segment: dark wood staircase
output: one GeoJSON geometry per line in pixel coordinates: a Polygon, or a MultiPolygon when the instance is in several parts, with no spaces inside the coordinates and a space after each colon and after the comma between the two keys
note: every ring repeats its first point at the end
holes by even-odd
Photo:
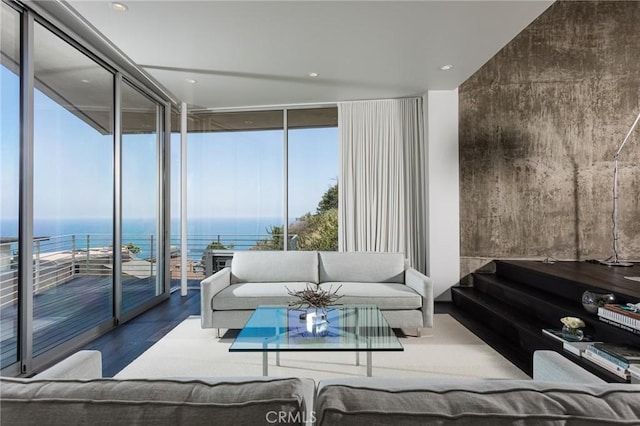
{"type": "Polygon", "coordinates": [[[456,318],[505,357],[531,376],[533,352],[540,349],[556,350],[593,373],[610,382],[620,382],[624,380],[590,362],[563,350],[562,343],[541,332],[543,328],[561,329],[560,318],[567,316],[579,317],[586,322],[585,333],[596,340],[629,344],[640,347],[640,336],[600,321],[597,316],[586,311],[581,304],[582,293],[587,290],[603,293],[613,293],[617,298],[618,303],[640,302],[640,283],[623,278],[630,275],[640,275],[640,264],[630,268],[618,268],[584,262],[549,262],[495,260],[495,273],[472,273],[473,287],[452,287],[452,300],[456,308],[456,318]]]}

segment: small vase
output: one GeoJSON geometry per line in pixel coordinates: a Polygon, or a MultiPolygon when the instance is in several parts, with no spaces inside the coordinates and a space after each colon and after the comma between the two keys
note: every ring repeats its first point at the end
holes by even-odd
{"type": "Polygon", "coordinates": [[[578,328],[571,328],[565,325],[564,325],[562,329],[562,335],[565,340],[574,342],[578,342],[583,340],[584,336],[582,329],[578,328]]]}
{"type": "Polygon", "coordinates": [[[315,308],[311,308],[307,310],[306,319],[306,327],[307,331],[313,335],[320,335],[327,331],[327,327],[328,323],[327,321],[326,314],[323,310],[315,308]]]}
{"type": "Polygon", "coordinates": [[[603,306],[608,303],[615,303],[616,301],[615,295],[611,293],[598,293],[587,290],[583,293],[581,301],[584,309],[591,313],[596,314],[598,313],[598,308],[603,306]]]}

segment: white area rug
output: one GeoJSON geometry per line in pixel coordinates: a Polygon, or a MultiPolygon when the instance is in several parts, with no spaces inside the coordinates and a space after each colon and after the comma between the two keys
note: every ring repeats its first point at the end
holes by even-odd
{"type": "MultiPolygon", "coordinates": [[[[435,325],[432,330],[426,329],[422,333],[433,333],[419,337],[401,337],[404,352],[373,352],[373,377],[398,377],[443,376],[475,378],[504,378],[527,379],[527,375],[512,364],[447,314],[437,314],[434,319],[435,325]]],[[[200,329],[200,316],[192,316],[185,320],[115,376],[119,378],[188,377],[241,376],[258,376],[262,374],[262,353],[227,352],[236,334],[230,332],[220,339],[215,338],[215,329],[200,329]]],[[[299,353],[283,352],[281,356],[281,366],[275,366],[275,354],[269,354],[269,375],[303,377],[319,380],[324,378],[366,376],[366,353],[360,353],[361,366],[355,366],[355,352],[303,352],[299,353]]]]}

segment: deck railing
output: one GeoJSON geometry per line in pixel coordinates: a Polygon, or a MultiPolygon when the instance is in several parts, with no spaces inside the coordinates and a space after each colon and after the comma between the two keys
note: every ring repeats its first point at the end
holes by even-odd
{"type": "MultiPolygon", "coordinates": [[[[38,294],[64,284],[76,277],[83,276],[106,277],[113,273],[113,255],[112,236],[108,234],[73,234],[38,238],[33,243],[34,294],[38,294]]],[[[223,234],[205,235],[200,234],[187,236],[187,279],[200,279],[220,268],[219,259],[226,257],[224,253],[255,248],[257,241],[273,238],[282,240],[282,235],[258,234],[231,235],[223,234]]],[[[124,234],[122,240],[123,275],[130,275],[138,277],[148,277],[156,274],[157,239],[153,234],[124,234]]],[[[0,308],[17,303],[18,289],[18,274],[17,265],[19,250],[17,242],[0,243],[0,308]]],[[[175,280],[181,277],[181,263],[180,238],[176,236],[171,238],[171,256],[170,260],[171,279],[175,280]]],[[[295,249],[296,235],[289,235],[289,249],[295,249]]]]}

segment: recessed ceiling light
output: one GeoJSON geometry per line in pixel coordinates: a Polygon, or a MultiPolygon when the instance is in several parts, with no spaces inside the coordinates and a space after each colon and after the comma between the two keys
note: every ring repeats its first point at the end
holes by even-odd
{"type": "Polygon", "coordinates": [[[446,64],[441,66],[440,65],[439,69],[445,71],[453,69],[455,67],[451,64],[446,64]]]}
{"type": "Polygon", "coordinates": [[[116,2],[112,2],[111,5],[110,5],[113,10],[123,12],[128,10],[128,6],[122,3],[116,2]]]}
{"type": "Polygon", "coordinates": [[[315,72],[311,72],[307,75],[310,77],[318,77],[319,75],[319,73],[315,72]]]}
{"type": "Polygon", "coordinates": [[[186,78],[185,81],[190,84],[196,84],[197,82],[197,80],[189,78],[186,78]]]}

